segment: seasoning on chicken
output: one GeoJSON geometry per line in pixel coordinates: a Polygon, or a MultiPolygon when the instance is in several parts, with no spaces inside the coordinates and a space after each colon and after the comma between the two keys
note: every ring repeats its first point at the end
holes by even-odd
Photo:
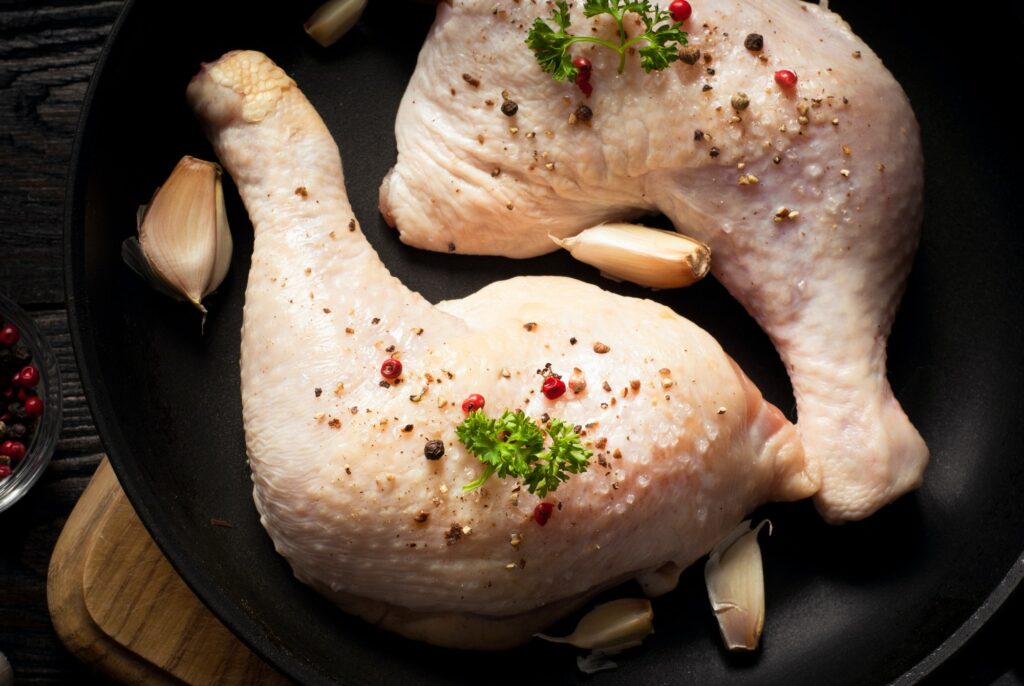
{"type": "MultiPolygon", "coordinates": [[[[797,401],[799,430],[808,454],[823,463],[823,483],[815,504],[830,522],[863,518],[920,483],[929,450],[895,398],[885,375],[886,341],[920,235],[923,174],[918,127],[905,93],[876,56],[835,13],[798,0],[701,0],[685,24],[688,43],[680,59],[661,71],[643,72],[638,54],[626,59],[624,74],[618,75],[619,55],[599,45],[573,44],[574,56],[587,59],[594,94],[584,99],[571,83],[552,80],[523,41],[534,19],[550,14],[548,3],[441,2],[396,119],[398,161],[380,189],[381,211],[407,244],[437,251],[454,244],[461,253],[528,257],[552,251],[549,234],[562,239],[596,224],[661,212],[683,233],[708,245],[714,257],[711,273],[740,301],[772,339],[788,369],[797,401]],[[520,107],[513,126],[477,101],[495,95],[484,90],[449,97],[447,87],[469,68],[495,90],[513,92],[520,107]],[[573,110],[585,100],[593,115],[587,126],[569,124],[573,110]]],[[[616,22],[604,14],[588,20],[579,2],[569,15],[572,33],[619,41],[616,22]]],[[[628,19],[622,24],[631,36],[642,29],[628,19]]]]}
{"type": "Polygon", "coordinates": [[[237,185],[256,232],[242,330],[241,371],[244,428],[256,502],[263,524],[296,575],[349,611],[392,631],[439,645],[491,649],[521,643],[598,592],[633,577],[660,593],[674,586],[680,570],[707,552],[761,502],[808,497],[819,487],[818,465],[806,460],[795,429],[761,394],[708,334],[658,303],[612,295],[594,286],[560,277],[519,278],[495,283],[464,299],[433,305],[392,278],[356,225],[347,196],[337,147],[316,112],[288,76],[261,53],[233,52],[201,69],[187,93],[222,163],[237,185]],[[472,394],[491,417],[519,408],[537,422],[553,416],[572,428],[595,454],[588,467],[539,499],[513,479],[492,478],[479,489],[463,491],[485,468],[459,441],[456,428],[466,417],[458,401],[472,394]],[[555,369],[578,371],[595,382],[550,400],[539,391],[538,375],[555,369]],[[402,376],[381,381],[381,359],[400,355],[402,376]],[[601,341],[603,352],[575,340],[601,341]],[[297,184],[307,189],[306,198],[293,193],[297,184]],[[316,396],[312,388],[341,388],[316,396]]]}

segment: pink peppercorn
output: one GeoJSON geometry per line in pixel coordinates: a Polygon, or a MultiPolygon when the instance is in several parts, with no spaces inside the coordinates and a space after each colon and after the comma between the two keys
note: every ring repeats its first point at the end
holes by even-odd
{"type": "Polygon", "coordinates": [[[381,375],[386,379],[393,379],[398,378],[401,374],[403,369],[402,364],[399,360],[392,358],[388,358],[382,365],[380,371],[381,375]]]}
{"type": "Polygon", "coordinates": [[[792,88],[796,86],[798,79],[796,73],[790,70],[783,69],[775,72],[774,77],[776,83],[784,88],[792,88]]]}
{"type": "Polygon", "coordinates": [[[578,71],[578,78],[581,77],[586,80],[590,78],[592,67],[592,65],[589,59],[584,57],[577,57],[573,59],[573,65],[578,71]]]}
{"type": "Polygon", "coordinates": [[[24,402],[24,410],[27,417],[38,417],[43,414],[44,406],[42,399],[34,395],[26,398],[24,402]]]}
{"type": "Polygon", "coordinates": [[[26,451],[25,444],[19,441],[8,440],[0,444],[0,454],[10,457],[13,462],[17,462],[24,458],[26,451]]]}
{"type": "Polygon", "coordinates": [[[566,384],[560,379],[554,376],[550,376],[544,379],[542,386],[542,392],[547,398],[552,400],[556,399],[564,394],[566,390],[566,384]]]}
{"type": "Polygon", "coordinates": [[[684,21],[690,17],[692,13],[692,5],[686,0],[674,0],[669,6],[669,10],[675,22],[680,22],[684,21]]]}
{"type": "Polygon", "coordinates": [[[462,409],[466,414],[483,408],[485,404],[485,400],[482,395],[474,393],[469,395],[462,403],[462,409]]]}
{"type": "Polygon", "coordinates": [[[576,57],[573,61],[573,66],[578,70],[575,79],[576,86],[589,98],[593,91],[593,87],[590,81],[592,70],[592,65],[589,59],[582,57],[576,57]]]}
{"type": "Polygon", "coordinates": [[[10,347],[15,345],[18,341],[20,337],[20,332],[17,326],[12,323],[6,323],[0,330],[0,344],[10,347]]]}
{"type": "Polygon", "coordinates": [[[553,514],[554,504],[550,502],[539,502],[536,506],[533,512],[533,518],[540,526],[544,526],[553,514]]]}
{"type": "Polygon", "coordinates": [[[38,369],[31,365],[27,365],[19,372],[20,382],[21,385],[27,388],[33,388],[37,386],[40,380],[40,375],[38,369]]]}

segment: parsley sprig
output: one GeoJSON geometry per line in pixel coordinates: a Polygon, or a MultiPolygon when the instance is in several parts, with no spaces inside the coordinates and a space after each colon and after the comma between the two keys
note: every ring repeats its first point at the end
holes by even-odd
{"type": "Polygon", "coordinates": [[[679,48],[687,44],[687,34],[680,29],[682,22],[673,22],[670,13],[646,0],[585,0],[583,9],[586,18],[607,14],[614,18],[618,27],[619,44],[590,35],[573,35],[566,30],[570,27],[569,7],[565,0],[556,0],[551,17],[557,27],[557,31],[542,18],[536,18],[525,42],[535,54],[541,68],[556,80],[573,81],[578,73],[568,49],[575,43],[595,43],[613,50],[620,55],[618,73],[624,72],[626,57],[630,48],[641,43],[646,44],[638,48],[641,67],[647,72],[663,69],[679,58],[679,48]],[[629,38],[624,26],[625,16],[629,13],[637,15],[643,23],[645,32],[629,38]]]}
{"type": "Polygon", "coordinates": [[[583,447],[579,436],[571,425],[557,419],[551,419],[546,430],[551,442],[545,450],[545,434],[535,422],[520,410],[513,412],[507,410],[497,419],[488,418],[480,409],[469,414],[456,429],[459,440],[487,467],[481,477],[463,486],[465,492],[482,486],[494,473],[501,478],[521,478],[528,491],[542,497],[554,490],[572,474],[586,471],[592,452],[583,447]]]}

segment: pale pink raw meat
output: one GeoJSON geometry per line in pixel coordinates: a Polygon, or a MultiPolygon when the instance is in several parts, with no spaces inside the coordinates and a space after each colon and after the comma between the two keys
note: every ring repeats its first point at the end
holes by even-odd
{"type": "MultiPolygon", "coordinates": [[[[886,342],[918,240],[922,213],[922,163],[918,127],[905,94],[881,62],[835,13],[795,0],[701,0],[684,28],[702,55],[694,66],[679,61],[662,72],[644,73],[633,55],[619,76],[616,53],[593,44],[575,45],[574,54],[591,59],[594,94],[589,100],[571,83],[557,82],[542,71],[523,41],[535,17],[549,15],[550,3],[460,0],[440,6],[396,119],[398,162],[381,187],[381,211],[408,244],[429,249],[528,257],[555,249],[547,234],[567,236],[600,222],[662,211],[682,231],[712,246],[712,271],[769,334],[789,371],[798,406],[798,427],[808,453],[822,462],[824,473],[816,505],[830,522],[863,518],[920,483],[929,450],[894,397],[886,377],[886,342]],[[799,75],[795,89],[780,87],[772,76],[782,68],[799,75]],[[590,125],[572,124],[569,115],[584,103],[594,112],[590,125]],[[755,53],[743,45],[748,33],[763,34],[764,49],[755,53]],[[504,93],[519,106],[513,118],[500,113],[504,93]],[[737,111],[731,101],[742,92],[750,107],[737,111]]],[[[570,31],[614,39],[614,23],[608,16],[585,20],[576,2],[570,31]]]]}
{"type": "Polygon", "coordinates": [[[189,100],[241,194],[256,234],[244,310],[241,367],[243,418],[256,505],[277,550],[288,559],[297,577],[373,623],[418,639],[457,647],[494,648],[520,643],[600,590],[636,577],[654,594],[674,586],[680,570],[703,555],[763,501],[805,498],[817,490],[820,469],[805,457],[795,429],[758,391],[707,333],[656,302],[620,297],[581,282],[558,277],[519,278],[495,283],[462,300],[432,305],[391,276],[361,232],[346,195],[338,150],[316,112],[288,76],[261,53],[234,52],[205,67],[189,86],[189,100]],[[532,518],[539,500],[513,479],[492,478],[481,490],[462,491],[484,468],[459,442],[455,428],[463,419],[462,398],[482,393],[490,416],[518,407],[538,420],[546,413],[578,426],[595,453],[587,472],[573,476],[545,499],[557,507],[544,527],[532,518]],[[570,382],[571,389],[555,401],[542,396],[538,371],[548,362],[570,382]],[[401,383],[382,383],[381,364],[391,356],[403,361],[401,383]],[[425,443],[443,440],[444,457],[426,460],[425,443]]]}

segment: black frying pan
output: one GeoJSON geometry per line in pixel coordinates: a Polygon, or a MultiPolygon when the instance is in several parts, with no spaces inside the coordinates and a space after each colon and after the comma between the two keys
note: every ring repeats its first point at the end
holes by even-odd
{"type": "MultiPolygon", "coordinates": [[[[333,49],[322,50],[305,37],[300,28],[312,5],[261,10],[256,2],[128,3],[90,85],[72,170],[66,232],[69,306],[82,375],[99,429],[122,484],[151,533],[184,579],[224,622],[264,657],[298,681],[361,683],[545,682],[743,684],[858,684],[916,680],[956,650],[1014,588],[1024,571],[1024,467],[1020,394],[1022,312],[1015,281],[1022,255],[1016,127],[1011,31],[1021,19],[990,7],[985,15],[946,16],[933,3],[832,2],[888,64],[907,90],[921,122],[928,162],[925,235],[890,344],[890,375],[900,400],[930,445],[933,457],[923,488],[863,522],[834,528],[823,524],[808,503],[766,508],[776,532],[764,545],[769,608],[762,650],[752,655],[729,655],[721,648],[698,567],[687,571],[677,592],[655,602],[657,632],[616,671],[585,678],[577,674],[572,650],[540,643],[500,655],[441,650],[401,639],[342,614],[294,579],[257,521],[245,457],[239,394],[239,330],[252,233],[231,184],[226,190],[237,249],[229,278],[212,300],[204,336],[196,313],[151,291],[120,262],[120,241],[134,232],[134,214],[183,153],[213,157],[184,103],[184,86],[199,64],[235,47],[264,50],[293,75],[339,140],[354,208],[386,264],[405,282],[433,300],[464,295],[497,278],[521,274],[570,274],[630,295],[640,290],[607,282],[563,254],[525,261],[432,254],[403,247],[376,212],[377,186],[394,159],[393,116],[433,13],[429,6],[374,0],[358,28],[333,49]],[[232,528],[211,525],[212,518],[230,521],[232,528]]],[[[692,288],[655,296],[711,331],[777,405],[793,408],[786,373],[766,337],[717,284],[709,280],[692,288]]]]}

